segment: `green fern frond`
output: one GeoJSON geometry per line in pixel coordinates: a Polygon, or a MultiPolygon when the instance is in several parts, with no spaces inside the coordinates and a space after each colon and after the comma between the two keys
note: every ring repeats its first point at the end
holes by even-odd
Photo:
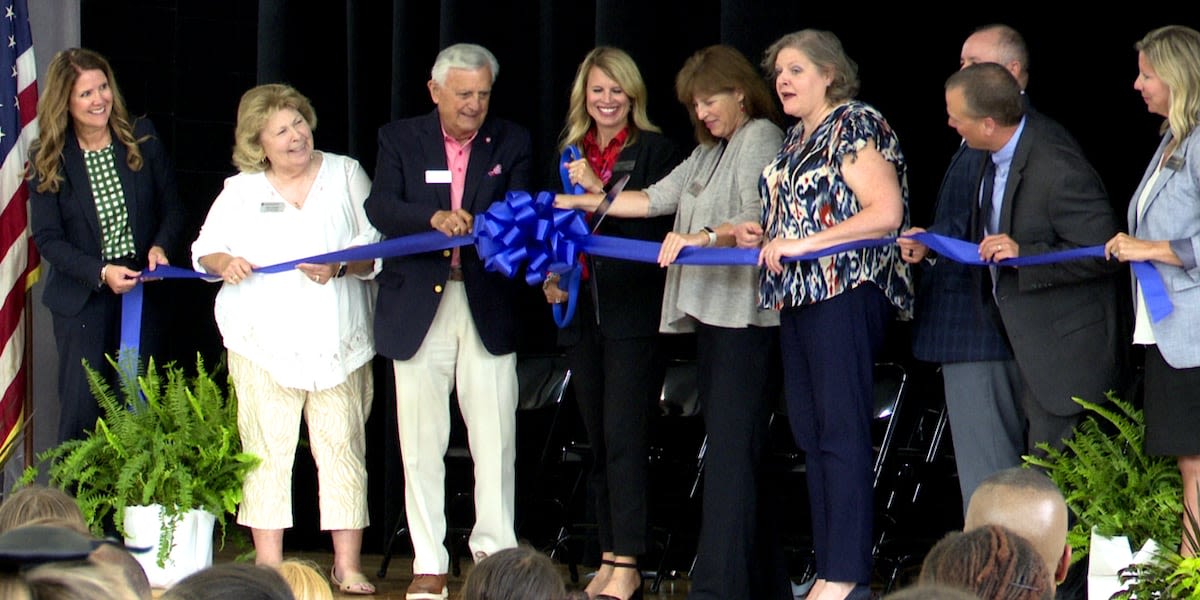
{"type": "MultiPolygon", "coordinates": [[[[227,395],[212,375],[223,371],[219,363],[210,375],[198,353],[196,375],[190,378],[184,370],[171,363],[159,369],[151,358],[144,369],[133,367],[136,358],[120,354],[116,360],[107,356],[108,363],[117,371],[122,397],[117,396],[104,376],[88,367],[88,382],[105,416],[81,439],[71,440],[38,455],[38,465],[46,466],[52,484],[74,494],[86,519],[95,530],[109,517],[123,534],[125,506],[157,504],[164,506],[164,552],[169,550],[169,544],[181,514],[195,507],[215,514],[224,540],[226,515],[236,511],[246,473],[258,463],[258,459],[243,452],[237,430],[236,400],[231,384],[227,395]]],[[[40,469],[31,467],[22,478],[33,482],[40,469]]]]}
{"type": "Polygon", "coordinates": [[[1093,526],[1101,536],[1125,535],[1139,548],[1148,538],[1168,547],[1177,546],[1179,539],[1179,524],[1183,510],[1180,490],[1181,478],[1174,458],[1148,456],[1144,450],[1144,416],[1133,405],[1118,398],[1110,392],[1105,405],[1073,398],[1089,412],[1060,450],[1043,443],[1037,445],[1044,455],[1024,456],[1025,463],[1043,469],[1062,491],[1069,507],[1076,516],[1076,523],[1067,535],[1073,550],[1073,561],[1087,556],[1093,526]]]}

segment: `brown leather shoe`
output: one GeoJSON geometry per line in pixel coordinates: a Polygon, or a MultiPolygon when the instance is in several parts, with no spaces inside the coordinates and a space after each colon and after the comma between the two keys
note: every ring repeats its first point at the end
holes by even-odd
{"type": "Polygon", "coordinates": [[[448,596],[447,575],[443,574],[416,574],[407,589],[405,600],[447,600],[448,596]]]}

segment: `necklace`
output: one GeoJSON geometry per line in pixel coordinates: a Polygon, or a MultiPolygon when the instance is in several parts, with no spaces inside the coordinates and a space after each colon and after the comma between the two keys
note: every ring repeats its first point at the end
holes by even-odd
{"type": "Polygon", "coordinates": [[[319,161],[314,154],[307,164],[304,171],[292,177],[284,177],[271,168],[264,173],[273,190],[287,202],[297,209],[302,209],[312,184],[319,170],[319,161]]]}

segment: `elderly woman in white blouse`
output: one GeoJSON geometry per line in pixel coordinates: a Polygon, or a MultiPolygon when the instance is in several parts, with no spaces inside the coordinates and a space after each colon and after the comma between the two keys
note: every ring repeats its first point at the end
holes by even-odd
{"type": "Polygon", "coordinates": [[[302,412],[308,425],[311,448],[318,470],[321,529],[332,531],[335,558],[330,580],[345,593],[370,594],[376,590],[360,570],[361,531],[367,524],[364,426],[373,398],[370,362],[374,354],[371,325],[373,261],[299,265],[296,270],[274,274],[253,273],[253,268],[380,241],[380,235],[368,222],[362,207],[371,183],[355,159],[313,150],[312,132],[316,119],[309,100],[288,85],[268,84],[248,90],[239,102],[233,159],[240,173],[227,179],[191,249],[196,267],[224,280],[215,302],[215,316],[228,352],[228,363],[239,400],[239,427],[244,449],[263,460],[247,477],[237,522],[251,527],[258,564],[281,564],[283,531],[292,525],[291,476],[302,412]]]}

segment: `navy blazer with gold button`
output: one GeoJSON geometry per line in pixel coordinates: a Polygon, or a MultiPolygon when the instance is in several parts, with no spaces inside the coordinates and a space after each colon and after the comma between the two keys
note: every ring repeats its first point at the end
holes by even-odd
{"type": "MultiPolygon", "coordinates": [[[[444,137],[436,109],[427,115],[395,121],[379,129],[378,156],[371,192],[363,205],[370,222],[387,238],[432,231],[431,218],[437,210],[450,210],[450,184],[428,182],[427,172],[447,170],[444,137]]],[[[386,259],[376,280],[379,284],[374,329],[377,353],[395,360],[409,360],[420,347],[436,313],[450,272],[451,254],[447,250],[386,259]]],[[[472,142],[461,207],[477,216],[511,190],[529,190],[531,162],[530,134],[522,127],[500,119],[487,118],[472,142]]],[[[495,355],[513,352],[516,346],[516,285],[524,285],[495,272],[487,271],[473,246],[462,246],[460,255],[465,287],[474,324],[487,351],[495,355]]]]}

